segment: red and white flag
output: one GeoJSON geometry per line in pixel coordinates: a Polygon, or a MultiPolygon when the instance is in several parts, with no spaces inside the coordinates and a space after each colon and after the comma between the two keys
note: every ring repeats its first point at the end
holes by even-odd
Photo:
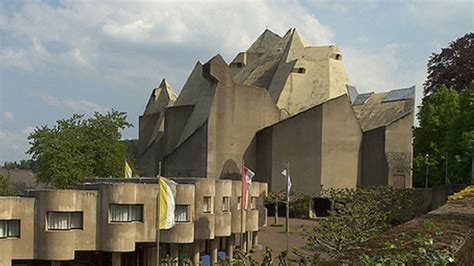
{"type": "Polygon", "coordinates": [[[253,176],[254,178],[255,173],[245,166],[243,166],[242,177],[242,202],[241,206],[243,209],[247,209],[248,203],[248,192],[249,192],[252,181],[253,176]]]}

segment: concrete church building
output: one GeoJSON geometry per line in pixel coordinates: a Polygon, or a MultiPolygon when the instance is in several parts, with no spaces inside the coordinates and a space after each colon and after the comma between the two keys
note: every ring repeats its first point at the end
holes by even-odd
{"type": "Polygon", "coordinates": [[[317,196],[322,188],[341,188],[361,186],[377,186],[412,187],[412,129],[414,117],[414,87],[398,89],[383,93],[360,93],[352,85],[342,62],[343,55],[337,46],[312,47],[307,45],[296,29],[291,29],[282,38],[267,29],[245,52],[240,52],[228,65],[219,54],[203,65],[198,61],[178,96],[165,80],[153,91],[143,114],[139,120],[139,167],[145,176],[157,176],[160,161],[163,176],[221,179],[239,179],[243,163],[256,172],[256,180],[268,183],[269,190],[278,191],[284,188],[284,179],[280,173],[288,161],[294,190],[317,196]]]}

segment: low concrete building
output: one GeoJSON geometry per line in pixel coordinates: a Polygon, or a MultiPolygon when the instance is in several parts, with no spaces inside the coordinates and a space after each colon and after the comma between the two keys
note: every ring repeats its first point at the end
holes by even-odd
{"type": "MultiPolygon", "coordinates": [[[[72,263],[87,265],[156,265],[157,198],[159,190],[157,178],[126,179],[109,178],[92,180],[78,187],[78,190],[30,190],[25,197],[0,197],[0,265],[72,265],[72,263]]],[[[250,194],[252,202],[244,221],[244,230],[240,230],[240,223],[234,224],[235,219],[240,221],[242,211],[239,205],[239,196],[235,194],[242,185],[240,181],[188,178],[175,179],[178,183],[177,188],[175,218],[176,225],[172,229],[160,231],[160,253],[162,260],[168,256],[178,261],[188,260],[198,264],[202,255],[209,255],[211,262],[217,262],[218,251],[223,251],[231,257],[237,240],[243,235],[246,250],[258,245],[258,230],[266,216],[263,200],[267,192],[267,184],[254,182],[250,194]]]]}
{"type": "Polygon", "coordinates": [[[197,63],[176,100],[170,85],[164,82],[154,90],[144,113],[140,118],[139,159],[140,170],[146,175],[153,176],[160,174],[167,176],[238,180],[244,164],[256,172],[255,179],[269,184],[269,190],[276,191],[284,189],[284,180],[280,173],[286,164],[290,164],[293,189],[310,195],[319,196],[322,188],[354,188],[358,186],[382,186],[411,187],[412,129],[414,118],[414,87],[381,93],[359,93],[352,85],[342,62],[342,53],[337,46],[310,47],[294,28],[281,37],[267,30],[244,52],[240,52],[228,65],[219,54],[204,64],[197,63]],[[167,95],[158,107],[149,103],[157,101],[156,94],[167,95]],[[160,154],[153,158],[149,153],[160,154]],[[149,143],[161,143],[155,147],[149,143]],[[161,163],[161,174],[157,167],[161,163]]]}

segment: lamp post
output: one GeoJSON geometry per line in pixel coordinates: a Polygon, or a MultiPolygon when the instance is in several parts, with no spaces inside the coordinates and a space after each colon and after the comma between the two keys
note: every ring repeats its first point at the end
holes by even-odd
{"type": "Polygon", "coordinates": [[[428,165],[429,159],[429,155],[427,154],[426,153],[425,158],[426,171],[425,182],[425,188],[428,188],[428,177],[429,169],[428,165]]]}
{"type": "Polygon", "coordinates": [[[448,152],[446,152],[444,156],[442,154],[441,159],[442,159],[446,160],[445,161],[445,185],[447,185],[451,182],[449,182],[448,173],[448,152]]]}

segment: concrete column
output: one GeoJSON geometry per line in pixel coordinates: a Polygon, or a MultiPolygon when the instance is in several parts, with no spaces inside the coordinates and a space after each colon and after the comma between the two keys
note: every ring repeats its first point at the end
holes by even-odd
{"type": "Polygon", "coordinates": [[[177,266],[179,261],[179,244],[170,244],[170,256],[173,260],[173,261],[172,265],[176,265],[177,266]]]}
{"type": "Polygon", "coordinates": [[[113,253],[112,254],[112,266],[121,266],[121,253],[115,252],[113,253]]]}
{"type": "Polygon", "coordinates": [[[214,264],[218,262],[218,249],[219,237],[215,237],[215,239],[210,240],[210,250],[211,260],[211,264],[214,264]]]}
{"type": "Polygon", "coordinates": [[[248,233],[246,232],[242,235],[240,236],[243,238],[242,242],[241,251],[246,252],[248,251],[247,247],[248,233]]]}
{"type": "Polygon", "coordinates": [[[253,247],[254,249],[258,249],[259,247],[259,243],[258,245],[259,239],[258,231],[254,231],[256,232],[253,232],[253,247]]]}
{"type": "Polygon", "coordinates": [[[156,247],[149,247],[147,251],[147,261],[146,265],[150,265],[152,266],[159,265],[156,260],[157,260],[156,255],[157,250],[156,247]]]}
{"type": "Polygon", "coordinates": [[[249,253],[252,249],[253,251],[253,233],[254,232],[251,231],[247,232],[247,250],[249,253]]]}
{"type": "Polygon", "coordinates": [[[231,234],[226,240],[226,251],[227,255],[231,260],[233,257],[234,249],[235,245],[234,247],[235,238],[234,234],[231,234]]]}
{"type": "Polygon", "coordinates": [[[200,263],[200,244],[199,246],[200,241],[195,241],[192,245],[192,249],[193,255],[192,257],[193,261],[193,265],[199,265],[200,263]]]}

